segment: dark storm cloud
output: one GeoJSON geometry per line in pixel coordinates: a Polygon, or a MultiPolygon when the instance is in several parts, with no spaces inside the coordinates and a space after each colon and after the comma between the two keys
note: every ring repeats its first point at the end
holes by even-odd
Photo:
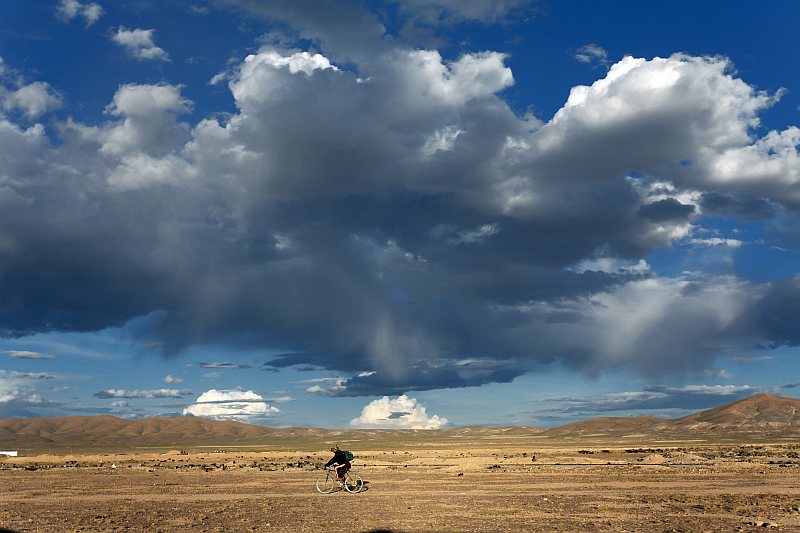
{"type": "Polygon", "coordinates": [[[800,313],[800,274],[793,277],[769,284],[766,289],[760,304],[748,312],[747,321],[759,325],[760,340],[772,347],[787,346],[797,346],[800,342],[800,332],[796,326],[800,313]]]}
{"type": "Polygon", "coordinates": [[[377,394],[386,394],[397,395],[412,391],[420,391],[444,388],[457,388],[475,386],[491,383],[503,383],[510,382],[525,372],[516,363],[509,361],[478,361],[429,360],[417,362],[405,370],[403,375],[383,375],[379,372],[364,372],[346,379],[338,379],[329,386],[318,386],[308,391],[330,396],[367,396],[377,394]]]}
{"type": "Polygon", "coordinates": [[[322,42],[327,52],[342,60],[371,61],[375,56],[374,52],[388,49],[389,45],[385,42],[386,26],[396,24],[401,26],[400,35],[413,44],[437,42],[439,38],[434,34],[436,26],[468,22],[493,23],[520,22],[528,19],[537,12],[537,0],[391,0],[368,4],[358,0],[342,0],[335,2],[315,0],[282,0],[265,2],[260,0],[212,0],[218,6],[235,7],[282,23],[302,37],[322,42]],[[388,11],[397,16],[397,21],[392,21],[388,11]]]}
{"type": "Polygon", "coordinates": [[[280,0],[267,2],[260,0],[212,0],[216,4],[222,6],[232,6],[286,25],[301,37],[315,41],[321,41],[329,52],[335,55],[341,61],[365,60],[372,57],[375,51],[388,49],[388,45],[383,39],[385,30],[378,17],[364,8],[361,2],[347,0],[339,2],[331,2],[315,0],[280,0]]]}
{"type": "Polygon", "coordinates": [[[682,204],[673,198],[662,200],[643,205],[638,211],[639,215],[654,222],[663,222],[677,220],[685,220],[696,211],[693,205],[682,204]]]}
{"type": "Polygon", "coordinates": [[[763,220],[768,219],[774,215],[776,208],[774,204],[763,198],[751,197],[740,197],[723,194],[716,192],[710,192],[702,195],[700,202],[703,212],[711,215],[732,216],[746,220],[763,220]]]}
{"type": "Polygon", "coordinates": [[[488,23],[513,20],[518,22],[525,19],[535,13],[537,0],[388,0],[388,4],[396,4],[400,11],[404,14],[426,24],[449,24],[470,21],[475,21],[488,23]]]}
{"type": "MultiPolygon", "coordinates": [[[[94,331],[125,324],[141,343],[171,355],[202,343],[279,351],[265,368],[312,367],[350,374],[326,393],[341,395],[389,393],[509,381],[540,364],[556,363],[594,373],[621,366],[645,375],[677,374],[702,368],[728,345],[798,344],[790,325],[798,318],[793,281],[772,286],[728,277],[662,278],[642,261],[653,250],[682,238],[705,207],[737,212],[721,195],[746,205],[753,199],[748,175],[715,175],[713,169],[737,169],[738,160],[751,156],[751,126],[772,99],[728,74],[724,59],[677,56],[649,61],[626,57],[593,86],[576,88],[551,122],[517,116],[499,95],[514,82],[503,53],[479,52],[448,61],[438,51],[408,47],[394,40],[365,5],[277,1],[229,0],[268,21],[276,21],[316,44],[313,51],[266,45],[225,74],[237,113],[183,122],[192,107],[177,86],[128,84],[109,97],[107,120],[94,126],[71,120],[57,124],[54,143],[40,128],[23,129],[0,115],[0,160],[11,179],[0,181],[0,330],[5,336],[57,331],[94,331]]],[[[784,174],[765,174],[777,206],[794,194],[784,174]]],[[[483,4],[442,2],[434,5],[476,19],[483,4]]],[[[97,392],[103,398],[146,397],[151,391],[97,392]]]]}
{"type": "Polygon", "coordinates": [[[269,362],[264,363],[264,366],[267,370],[284,368],[292,366],[299,365],[296,369],[300,371],[318,371],[324,369],[326,360],[325,355],[306,352],[299,352],[297,353],[291,353],[277,354],[271,357],[269,362]]]}

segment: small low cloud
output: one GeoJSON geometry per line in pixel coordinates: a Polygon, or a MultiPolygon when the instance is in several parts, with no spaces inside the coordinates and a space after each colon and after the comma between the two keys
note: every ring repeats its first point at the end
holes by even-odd
{"type": "Polygon", "coordinates": [[[266,401],[273,403],[287,403],[295,400],[296,399],[288,395],[282,395],[284,396],[280,396],[266,399],[266,401]]]}
{"type": "Polygon", "coordinates": [[[448,420],[437,415],[428,416],[425,407],[416,400],[405,395],[401,395],[395,399],[385,396],[381,399],[375,400],[364,406],[360,416],[351,420],[350,424],[355,427],[405,429],[439,429],[447,424],[448,420]]]}
{"type": "Polygon", "coordinates": [[[182,380],[184,379],[180,378],[170,375],[172,374],[167,374],[164,378],[164,382],[168,383],[169,384],[179,384],[184,381],[182,380]]]}
{"type": "Polygon", "coordinates": [[[44,379],[51,379],[54,377],[48,374],[17,372],[9,372],[4,370],[0,370],[0,415],[9,416],[36,416],[26,411],[25,405],[41,405],[45,402],[41,395],[36,391],[34,386],[37,381],[44,379]],[[21,408],[19,409],[12,409],[13,404],[21,408]]]}
{"type": "Polygon", "coordinates": [[[33,372],[20,372],[14,371],[7,374],[13,379],[21,379],[38,381],[39,380],[47,380],[56,378],[52,374],[33,372]]]}
{"type": "Polygon", "coordinates": [[[61,20],[67,23],[78,17],[83,18],[87,28],[97,22],[104,12],[102,6],[97,3],[82,3],[77,0],[61,0],[56,8],[56,16],[61,20]]]}
{"type": "Polygon", "coordinates": [[[730,372],[724,369],[707,369],[702,372],[702,375],[707,378],[714,379],[731,379],[734,375],[730,372]]]}
{"type": "Polygon", "coordinates": [[[155,45],[154,38],[155,30],[151,29],[128,29],[121,25],[111,39],[117,44],[124,47],[131,56],[139,60],[170,61],[168,54],[161,48],[155,45]]]}
{"type": "Polygon", "coordinates": [[[280,412],[278,408],[268,405],[265,399],[254,391],[228,390],[220,390],[212,389],[200,395],[194,403],[183,410],[183,415],[190,415],[219,420],[246,420],[267,417],[280,412]]]}
{"type": "Polygon", "coordinates": [[[10,350],[6,352],[10,357],[20,359],[45,360],[50,360],[55,359],[55,356],[48,354],[30,351],[22,351],[10,350]]]}
{"type": "Polygon", "coordinates": [[[633,262],[611,257],[600,257],[591,259],[584,260],[569,269],[575,272],[581,273],[592,272],[599,272],[627,277],[633,277],[646,276],[651,273],[651,266],[643,259],[633,262]]]}
{"type": "Polygon", "coordinates": [[[302,380],[303,383],[313,383],[304,390],[308,393],[330,396],[338,395],[346,390],[345,384],[348,379],[341,377],[330,377],[328,378],[317,378],[302,380]]]}
{"type": "Polygon", "coordinates": [[[604,65],[608,65],[608,54],[605,49],[594,43],[590,43],[579,48],[575,51],[574,58],[581,63],[598,63],[604,65]]]}
{"type": "Polygon", "coordinates": [[[453,245],[474,244],[480,243],[488,239],[501,231],[501,226],[496,223],[482,225],[474,228],[456,228],[444,226],[440,226],[433,231],[433,237],[443,240],[449,244],[453,245]]]}
{"type": "Polygon", "coordinates": [[[756,356],[736,356],[731,359],[737,363],[746,364],[778,360],[780,356],[772,355],[760,355],[756,356]]]}
{"type": "Polygon", "coordinates": [[[198,364],[201,368],[214,369],[242,369],[251,368],[251,365],[246,364],[242,364],[227,362],[202,362],[198,364]]]}
{"type": "Polygon", "coordinates": [[[713,237],[712,238],[692,239],[688,240],[690,244],[701,247],[723,247],[738,248],[743,245],[743,241],[737,239],[713,237]]]}
{"type": "Polygon", "coordinates": [[[96,393],[92,396],[103,399],[113,398],[142,399],[165,398],[179,398],[193,394],[188,390],[166,389],[142,390],[108,389],[96,393]]]}

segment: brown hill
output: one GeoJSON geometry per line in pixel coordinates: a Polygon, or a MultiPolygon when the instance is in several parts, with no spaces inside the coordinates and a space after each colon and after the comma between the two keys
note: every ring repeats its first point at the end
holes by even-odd
{"type": "Polygon", "coordinates": [[[330,443],[369,443],[373,447],[393,447],[396,443],[433,442],[484,442],[495,439],[499,444],[515,439],[542,438],[574,438],[681,435],[695,435],[702,433],[760,436],[800,436],[800,400],[761,394],[677,419],[663,419],[649,416],[591,419],[546,430],[530,427],[462,427],[439,430],[333,430],[314,428],[295,428],[277,429],[231,421],[215,421],[197,417],[157,418],[129,420],[108,416],[79,416],[62,418],[0,419],[0,449],[34,450],[38,451],[74,449],[169,448],[201,446],[271,446],[326,449],[330,443]]]}
{"type": "Polygon", "coordinates": [[[617,436],[641,434],[650,435],[667,432],[681,434],[701,432],[740,434],[745,433],[754,435],[785,436],[800,435],[800,399],[785,398],[766,394],[757,395],[677,419],[663,419],[649,416],[597,418],[573,423],[547,430],[546,434],[561,436],[617,436]]]}
{"type": "Polygon", "coordinates": [[[785,431],[796,432],[800,427],[800,399],[794,399],[774,396],[767,394],[759,394],[754,396],[674,420],[674,425],[683,428],[697,430],[734,431],[785,431]]]}
{"type": "Polygon", "coordinates": [[[549,435],[583,437],[612,435],[619,436],[630,434],[650,434],[665,429],[671,421],[651,416],[636,416],[634,417],[604,417],[570,423],[556,428],[552,428],[546,431],[549,435]]]}
{"type": "Polygon", "coordinates": [[[0,420],[0,446],[13,448],[16,444],[25,447],[52,444],[67,446],[130,445],[139,446],[165,446],[190,442],[194,443],[256,440],[271,436],[275,429],[232,421],[214,421],[198,417],[152,418],[129,420],[104,415],[100,416],[78,416],[59,418],[10,419],[0,420]]]}
{"type": "Polygon", "coordinates": [[[59,418],[0,419],[0,449],[35,451],[62,451],[72,449],[177,448],[207,446],[219,447],[234,446],[294,446],[326,449],[333,443],[371,442],[380,446],[391,446],[397,442],[427,441],[433,436],[442,440],[466,438],[485,439],[494,437],[504,439],[541,433],[540,429],[519,427],[473,427],[451,428],[437,431],[419,430],[364,429],[338,430],[311,428],[290,428],[278,429],[232,421],[216,421],[198,417],[150,418],[129,420],[107,415],[97,416],[78,416],[59,418]]]}

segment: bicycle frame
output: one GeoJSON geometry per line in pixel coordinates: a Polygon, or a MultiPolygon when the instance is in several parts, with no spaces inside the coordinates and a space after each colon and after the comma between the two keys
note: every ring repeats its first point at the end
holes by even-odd
{"type": "Polygon", "coordinates": [[[344,478],[344,482],[340,481],[335,468],[325,468],[325,475],[320,475],[317,480],[316,485],[316,490],[321,493],[326,494],[333,492],[337,488],[341,488],[350,493],[356,493],[362,491],[364,484],[362,478],[351,469],[346,472],[344,478]]]}

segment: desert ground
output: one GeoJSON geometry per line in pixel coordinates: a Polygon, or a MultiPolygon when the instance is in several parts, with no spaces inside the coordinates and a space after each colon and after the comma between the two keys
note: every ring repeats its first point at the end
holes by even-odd
{"type": "Polygon", "coordinates": [[[196,447],[181,456],[164,450],[129,449],[122,453],[91,453],[78,450],[0,459],[0,526],[17,532],[128,531],[327,531],[331,532],[530,531],[761,531],[800,531],[800,444],[795,439],[778,442],[711,442],[702,439],[668,440],[627,438],[570,440],[532,434],[463,435],[437,439],[342,441],[340,445],[355,452],[354,468],[367,483],[362,493],[318,494],[313,485],[329,455],[320,442],[302,441],[231,448],[196,447]]]}

